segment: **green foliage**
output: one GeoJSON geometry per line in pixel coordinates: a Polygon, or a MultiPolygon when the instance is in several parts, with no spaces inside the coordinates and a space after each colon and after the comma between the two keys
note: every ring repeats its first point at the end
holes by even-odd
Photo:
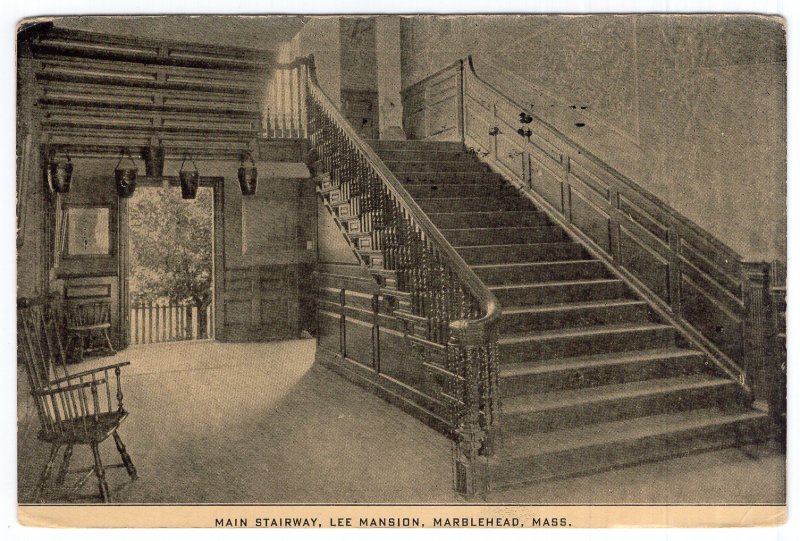
{"type": "Polygon", "coordinates": [[[178,189],[146,188],[137,190],[129,203],[131,249],[130,254],[131,262],[130,290],[132,303],[145,302],[167,297],[172,302],[190,302],[202,310],[212,302],[212,189],[199,189],[195,200],[182,200],[178,189]]]}

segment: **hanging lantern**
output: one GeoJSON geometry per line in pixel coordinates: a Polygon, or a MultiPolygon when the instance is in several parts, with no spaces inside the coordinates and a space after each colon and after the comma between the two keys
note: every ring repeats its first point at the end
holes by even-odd
{"type": "Polygon", "coordinates": [[[152,145],[145,147],[142,154],[145,162],[146,174],[149,177],[162,177],[163,175],[165,152],[160,139],[157,145],[150,144],[152,145]]]}
{"type": "Polygon", "coordinates": [[[257,168],[252,156],[249,151],[245,151],[240,161],[240,166],[238,170],[238,176],[243,197],[244,196],[250,196],[256,194],[257,182],[257,168]],[[245,156],[249,158],[251,165],[246,167],[245,163],[245,156]]]}
{"type": "Polygon", "coordinates": [[[184,156],[180,169],[179,174],[181,186],[182,199],[195,199],[199,184],[199,172],[191,154],[187,153],[184,156]],[[184,164],[188,155],[194,169],[195,170],[184,170],[184,164]]]}
{"type": "Polygon", "coordinates": [[[47,179],[50,190],[56,193],[67,193],[70,189],[71,178],[73,170],[73,165],[68,154],[64,153],[66,161],[56,159],[54,155],[48,162],[47,167],[47,179]]]}
{"type": "Polygon", "coordinates": [[[127,148],[123,149],[121,157],[115,168],[116,187],[119,197],[127,198],[132,196],[136,187],[136,182],[138,170],[127,148]],[[132,167],[121,167],[122,162],[126,154],[132,167]]]}

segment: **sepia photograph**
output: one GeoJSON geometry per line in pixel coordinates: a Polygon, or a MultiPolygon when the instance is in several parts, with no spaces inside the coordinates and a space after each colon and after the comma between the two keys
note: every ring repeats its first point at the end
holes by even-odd
{"type": "MultiPolygon", "coordinates": [[[[777,525],[786,520],[787,24],[778,14],[494,14],[490,15],[84,15],[28,17],[16,27],[16,489],[21,521],[33,525],[100,526],[113,508],[141,514],[171,506],[202,514],[184,524],[208,527],[560,527],[613,524],[592,513],[641,513],[621,522],[645,525],[777,525]],[[686,518],[645,516],[648,507],[694,509],[686,518]]],[[[151,525],[177,525],[149,514],[151,525]]]]}

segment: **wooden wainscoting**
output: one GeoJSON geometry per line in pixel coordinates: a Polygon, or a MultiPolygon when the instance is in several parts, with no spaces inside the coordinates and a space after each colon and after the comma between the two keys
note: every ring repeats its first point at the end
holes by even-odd
{"type": "Polygon", "coordinates": [[[403,125],[408,139],[425,139],[449,141],[461,141],[461,63],[457,62],[407,88],[402,91],[403,113],[403,125]]]}
{"type": "Polygon", "coordinates": [[[259,341],[298,338],[300,330],[300,322],[298,300],[298,264],[280,264],[278,265],[257,265],[249,267],[226,269],[225,276],[223,339],[227,341],[259,341]]]}
{"type": "Polygon", "coordinates": [[[316,274],[319,294],[318,315],[318,359],[347,378],[369,389],[445,434],[452,435],[445,405],[435,397],[440,396],[439,385],[423,364],[432,361],[445,365],[443,348],[421,345],[417,341],[412,345],[404,330],[403,323],[392,315],[392,299],[384,293],[365,267],[357,264],[341,264],[319,263],[316,274]]]}

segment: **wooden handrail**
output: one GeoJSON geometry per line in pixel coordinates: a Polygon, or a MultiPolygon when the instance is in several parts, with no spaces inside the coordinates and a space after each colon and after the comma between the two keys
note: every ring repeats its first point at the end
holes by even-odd
{"type": "MultiPolygon", "coordinates": [[[[552,137],[548,142],[557,148],[571,160],[581,161],[614,179],[621,194],[625,190],[635,194],[665,216],[665,223],[676,233],[670,237],[679,242],[684,232],[700,239],[714,250],[720,259],[735,262],[740,271],[744,261],[737,252],[687,218],[664,203],[657,197],[586,149],[554,126],[477,74],[472,56],[466,58],[470,74],[469,82],[475,81],[498,98],[515,109],[528,115],[552,137]]],[[[683,331],[684,335],[699,349],[705,353],[722,371],[749,391],[746,368],[734,360],[722,348],[720,344],[707,336],[672,305],[662,299],[636,276],[617,262],[601,248],[592,248],[579,234],[576,239],[585,245],[590,252],[609,263],[613,272],[627,281],[630,287],[649,301],[657,314],[683,331]]],[[[740,310],[743,323],[746,327],[746,286],[743,277],[739,283],[742,290],[735,300],[740,310]]],[[[569,227],[557,210],[549,209],[544,205],[544,209],[556,223],[569,227]]],[[[693,268],[693,264],[689,262],[682,264],[693,268]]]]}
{"type": "Polygon", "coordinates": [[[305,59],[309,69],[309,86],[320,104],[344,132],[356,148],[369,162],[386,186],[402,205],[423,233],[449,262],[458,276],[478,301],[483,312],[483,316],[475,320],[451,321],[450,326],[451,330],[477,339],[487,335],[491,327],[501,316],[501,306],[496,298],[442,234],[372,148],[366,143],[350,124],[338,108],[319,85],[316,76],[313,54],[305,59]]]}
{"type": "Polygon", "coordinates": [[[572,148],[575,152],[585,157],[601,170],[617,178],[630,188],[635,190],[642,195],[651,203],[661,208],[674,219],[680,222],[682,226],[692,229],[701,237],[723,251],[727,251],[732,258],[741,261],[742,257],[733,249],[715,237],[710,235],[693,221],[679,213],[646,189],[598,157],[585,147],[572,139],[557,128],[527,107],[518,102],[491,83],[477,74],[472,54],[467,56],[467,63],[471,73],[474,78],[520,111],[528,114],[550,131],[567,146],[572,148]]]}

